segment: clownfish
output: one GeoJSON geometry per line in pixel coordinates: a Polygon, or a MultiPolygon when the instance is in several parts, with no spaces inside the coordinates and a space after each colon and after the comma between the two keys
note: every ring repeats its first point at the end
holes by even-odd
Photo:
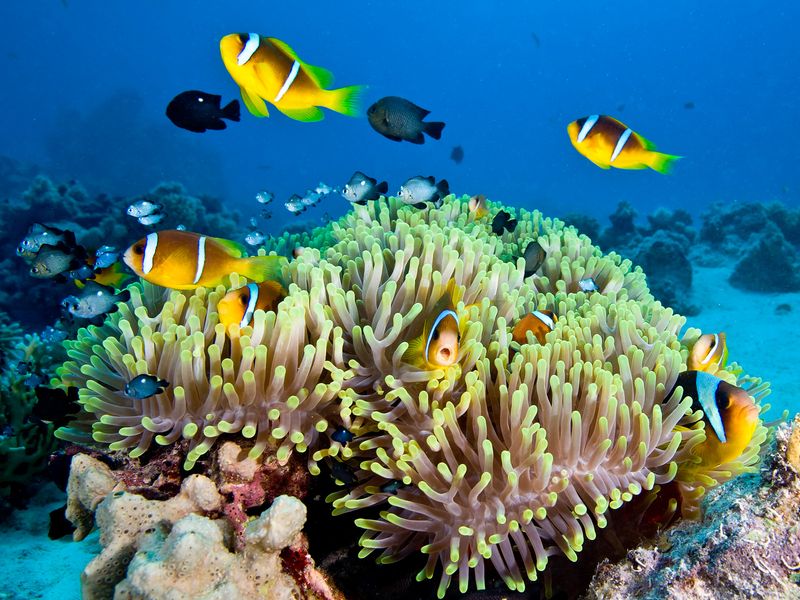
{"type": "Polygon", "coordinates": [[[527,344],[527,333],[531,331],[540,344],[545,344],[545,335],[554,329],[558,319],[554,312],[547,310],[536,310],[519,320],[512,331],[512,340],[520,344],[527,344]]]}
{"type": "Polygon", "coordinates": [[[364,86],[352,86],[330,90],[325,88],[333,83],[333,75],[324,68],[309,65],[301,61],[295,51],[285,43],[275,38],[264,37],[256,33],[228,34],[220,40],[220,51],[223,62],[230,75],[240,87],[242,99],[250,112],[257,117],[267,117],[268,113],[265,101],[270,103],[287,116],[293,119],[306,122],[320,121],[325,117],[319,107],[324,107],[349,116],[356,116],[360,113],[359,102],[364,86]]]}
{"type": "Polygon", "coordinates": [[[693,408],[702,410],[707,425],[712,431],[706,431],[706,439],[692,450],[701,460],[700,466],[712,468],[736,459],[742,454],[750,442],[758,426],[760,410],[745,390],[730,384],[704,371],[690,370],[682,373],[678,376],[675,386],[681,385],[684,394],[693,397],[693,408]]]}
{"type": "Polygon", "coordinates": [[[591,115],[576,120],[569,124],[567,128],[570,140],[577,151],[599,167],[606,169],[613,167],[621,169],[641,169],[650,168],[664,174],[669,172],[674,162],[682,157],[656,152],[653,143],[633,131],[624,124],[610,116],[602,115],[591,115]]]}
{"type": "Polygon", "coordinates": [[[431,370],[451,366],[457,361],[460,341],[459,322],[458,316],[455,311],[454,282],[452,279],[445,292],[437,303],[432,308],[425,320],[422,333],[410,342],[404,357],[407,361],[423,369],[431,370]]]}
{"type": "Polygon", "coordinates": [[[137,275],[154,284],[173,289],[188,290],[200,287],[213,287],[222,284],[231,273],[235,272],[256,282],[279,279],[283,257],[275,256],[264,256],[244,257],[244,248],[238,243],[224,239],[210,237],[196,233],[176,230],[167,230],[151,233],[128,248],[122,259],[137,275]]]}
{"type": "Polygon", "coordinates": [[[724,367],[727,361],[728,351],[726,344],[726,336],[724,332],[717,334],[705,334],[699,337],[692,347],[687,360],[687,366],[688,370],[706,371],[719,369],[724,367]]]}
{"type": "Polygon", "coordinates": [[[219,320],[227,330],[232,323],[244,328],[252,323],[253,315],[256,310],[277,311],[278,304],[285,297],[286,293],[282,285],[276,281],[265,281],[258,284],[252,283],[229,292],[218,302],[217,309],[219,320]]]}
{"type": "Polygon", "coordinates": [[[486,197],[481,193],[470,198],[468,204],[469,209],[472,219],[477,220],[482,218],[489,214],[489,211],[486,204],[486,197]]]}

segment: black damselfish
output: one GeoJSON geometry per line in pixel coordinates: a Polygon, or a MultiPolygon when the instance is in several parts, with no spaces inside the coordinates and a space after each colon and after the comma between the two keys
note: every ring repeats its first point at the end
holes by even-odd
{"type": "Polygon", "coordinates": [[[193,132],[201,133],[207,130],[225,130],[227,126],[223,119],[239,122],[240,118],[240,106],[238,100],[233,100],[221,109],[221,96],[193,90],[180,93],[171,100],[166,109],[166,115],[175,125],[193,132]]]}

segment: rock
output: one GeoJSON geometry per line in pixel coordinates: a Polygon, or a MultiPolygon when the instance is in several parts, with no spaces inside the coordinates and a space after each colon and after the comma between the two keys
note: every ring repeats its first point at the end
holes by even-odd
{"type": "Polygon", "coordinates": [[[736,265],[729,279],[731,285],[740,289],[758,292],[787,292],[800,290],[800,278],[797,274],[798,255],[793,246],[788,243],[776,225],[768,223],[757,241],[748,249],[743,257],[736,265]]]}

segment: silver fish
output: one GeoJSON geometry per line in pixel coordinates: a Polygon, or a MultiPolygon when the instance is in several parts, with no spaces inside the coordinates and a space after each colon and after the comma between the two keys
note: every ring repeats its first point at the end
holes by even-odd
{"type": "Polygon", "coordinates": [[[163,219],[165,215],[162,213],[155,213],[144,216],[138,218],[139,223],[146,226],[151,226],[159,223],[163,219]]]}
{"type": "Polygon", "coordinates": [[[101,315],[115,312],[118,308],[116,303],[127,301],[129,297],[129,293],[126,289],[119,293],[115,293],[114,289],[89,280],[78,294],[68,296],[62,301],[62,305],[69,313],[75,317],[86,319],[91,319],[101,315]]]}
{"type": "Polygon", "coordinates": [[[55,246],[61,243],[71,246],[76,244],[74,233],[68,230],[62,230],[54,227],[50,227],[41,223],[33,223],[29,228],[25,238],[21,241],[16,250],[17,255],[27,259],[32,259],[43,245],[48,245],[55,246]]]}
{"type": "Polygon", "coordinates": [[[163,209],[163,205],[145,200],[141,200],[128,206],[127,210],[127,214],[132,217],[137,218],[145,217],[154,213],[159,212],[163,209]]]}
{"type": "Polygon", "coordinates": [[[599,290],[598,286],[593,278],[584,278],[586,279],[581,279],[578,283],[580,290],[587,293],[590,292],[594,292],[599,290]]]}
{"type": "Polygon", "coordinates": [[[186,231],[186,226],[182,224],[178,224],[175,229],[179,231],[186,231]]]}
{"type": "Polygon", "coordinates": [[[254,218],[256,217],[251,217],[249,221],[250,227],[252,228],[256,228],[257,226],[257,220],[254,218]]]}
{"type": "Polygon", "coordinates": [[[99,269],[107,268],[119,260],[119,252],[113,246],[104,245],[97,249],[95,253],[96,259],[95,257],[94,268],[99,269]]]}
{"type": "Polygon", "coordinates": [[[384,181],[377,184],[377,180],[368,176],[362,172],[356,171],[347,183],[342,188],[341,193],[346,199],[352,203],[360,205],[365,205],[368,201],[377,200],[388,192],[388,184],[384,181]]]}
{"type": "Polygon", "coordinates": [[[253,246],[258,246],[264,243],[266,239],[265,235],[259,231],[255,230],[248,233],[245,237],[245,241],[248,245],[253,246]]]}
{"type": "Polygon", "coordinates": [[[255,196],[257,201],[262,204],[268,204],[272,202],[274,198],[274,193],[269,191],[261,191],[255,194],[255,196]]]}
{"type": "Polygon", "coordinates": [[[405,204],[411,205],[417,208],[425,208],[427,203],[431,202],[439,206],[443,198],[450,194],[448,181],[442,180],[437,183],[433,176],[424,177],[422,176],[417,176],[409,179],[402,185],[401,185],[397,195],[405,204]]]}
{"type": "Polygon", "coordinates": [[[56,246],[43,245],[31,263],[30,275],[36,278],[52,278],[74,269],[78,269],[82,266],[79,258],[73,253],[73,249],[68,248],[63,243],[56,246]]]}
{"type": "Polygon", "coordinates": [[[155,376],[148,374],[143,374],[135,377],[125,384],[124,392],[129,397],[135,399],[144,399],[159,393],[163,393],[166,387],[170,385],[168,381],[159,379],[155,376]]]}
{"type": "Polygon", "coordinates": [[[304,205],[308,207],[315,206],[322,196],[311,190],[307,190],[305,194],[301,197],[301,201],[304,205]]]}
{"type": "Polygon", "coordinates": [[[313,190],[317,195],[324,196],[334,194],[337,190],[328,185],[321,181],[313,190]]]}
{"type": "Polygon", "coordinates": [[[306,207],[303,203],[301,197],[294,193],[290,198],[285,204],[286,209],[293,213],[295,215],[299,214],[305,211],[306,207]]]}

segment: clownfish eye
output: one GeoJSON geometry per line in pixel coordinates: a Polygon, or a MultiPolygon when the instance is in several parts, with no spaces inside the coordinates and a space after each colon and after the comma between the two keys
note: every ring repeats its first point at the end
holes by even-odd
{"type": "Polygon", "coordinates": [[[724,410],[729,408],[731,403],[729,396],[725,396],[719,399],[717,404],[719,409],[724,410]]]}
{"type": "Polygon", "coordinates": [[[138,243],[140,244],[136,244],[133,248],[133,252],[138,255],[143,255],[144,253],[144,244],[138,243]]]}
{"type": "Polygon", "coordinates": [[[244,293],[240,295],[240,301],[242,305],[246,307],[249,303],[250,297],[249,299],[249,295],[250,294],[244,293]]]}
{"type": "Polygon", "coordinates": [[[243,33],[242,34],[238,34],[238,37],[241,43],[245,44],[248,42],[249,38],[249,34],[243,33]]]}
{"type": "Polygon", "coordinates": [[[432,338],[434,341],[439,339],[440,335],[438,329],[433,333],[432,338]]]}

